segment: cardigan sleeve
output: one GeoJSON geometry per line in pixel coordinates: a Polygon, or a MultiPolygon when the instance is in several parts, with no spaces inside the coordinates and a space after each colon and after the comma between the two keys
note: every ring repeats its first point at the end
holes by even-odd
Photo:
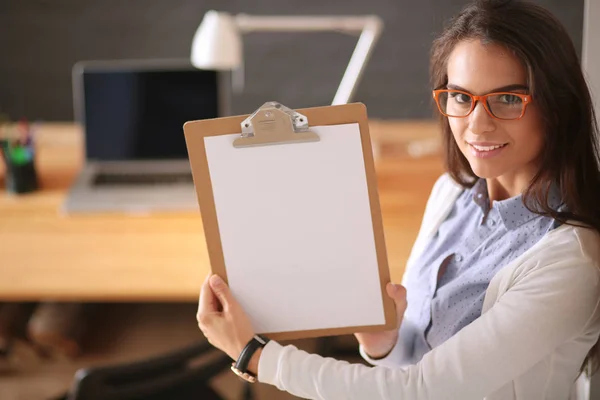
{"type": "Polygon", "coordinates": [[[442,398],[481,399],[525,372],[546,356],[552,353],[557,346],[582,334],[591,323],[597,324],[597,308],[600,295],[598,269],[591,260],[567,255],[554,260],[533,261],[536,265],[508,289],[487,312],[441,345],[426,354],[419,363],[403,368],[369,367],[309,354],[292,346],[283,346],[271,341],[263,350],[259,363],[259,380],[301,397],[312,399],[386,399],[438,399],[442,398]]]}

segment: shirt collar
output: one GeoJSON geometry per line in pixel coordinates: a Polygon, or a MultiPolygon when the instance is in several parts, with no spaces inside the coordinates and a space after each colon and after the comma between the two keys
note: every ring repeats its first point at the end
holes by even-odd
{"type": "MultiPolygon", "coordinates": [[[[493,201],[493,207],[497,209],[503,223],[508,230],[513,230],[534,218],[539,216],[539,214],[533,213],[525,206],[521,193],[520,195],[500,201],[493,201]]],[[[481,209],[485,216],[490,210],[490,206],[489,195],[487,189],[487,184],[485,179],[479,179],[472,188],[473,200],[481,209]]],[[[550,189],[549,200],[549,205],[556,210],[561,208],[560,192],[557,185],[553,184],[550,189]]]]}

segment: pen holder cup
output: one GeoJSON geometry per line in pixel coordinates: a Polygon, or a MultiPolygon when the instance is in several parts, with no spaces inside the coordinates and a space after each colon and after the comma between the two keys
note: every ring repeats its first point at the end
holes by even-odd
{"type": "Polygon", "coordinates": [[[6,184],[6,190],[13,193],[20,194],[34,191],[38,189],[38,181],[35,167],[33,159],[23,164],[7,163],[6,184]]]}
{"type": "Polygon", "coordinates": [[[15,152],[12,151],[3,146],[2,152],[5,163],[5,182],[6,190],[11,193],[18,194],[26,193],[34,191],[38,189],[38,179],[32,149],[28,149],[23,152],[26,156],[15,157],[15,152]]]}

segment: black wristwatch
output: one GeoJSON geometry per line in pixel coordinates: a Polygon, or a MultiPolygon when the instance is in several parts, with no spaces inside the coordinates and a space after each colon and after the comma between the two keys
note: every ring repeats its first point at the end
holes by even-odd
{"type": "Polygon", "coordinates": [[[250,341],[244,348],[240,354],[238,360],[232,364],[231,368],[234,373],[243,379],[251,383],[256,382],[257,378],[256,376],[248,372],[247,369],[250,361],[255,352],[260,348],[264,347],[269,341],[269,339],[260,335],[255,335],[250,341]]]}

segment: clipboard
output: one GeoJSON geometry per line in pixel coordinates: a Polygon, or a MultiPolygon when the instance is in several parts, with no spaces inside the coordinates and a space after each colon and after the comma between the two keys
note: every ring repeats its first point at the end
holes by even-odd
{"type": "Polygon", "coordinates": [[[396,326],[395,305],[386,293],[385,287],[390,278],[366,108],[362,103],[292,110],[276,102],[268,102],[249,115],[185,122],[184,132],[212,270],[228,283],[233,294],[248,314],[256,332],[275,340],[285,340],[391,330],[396,326]]]}

